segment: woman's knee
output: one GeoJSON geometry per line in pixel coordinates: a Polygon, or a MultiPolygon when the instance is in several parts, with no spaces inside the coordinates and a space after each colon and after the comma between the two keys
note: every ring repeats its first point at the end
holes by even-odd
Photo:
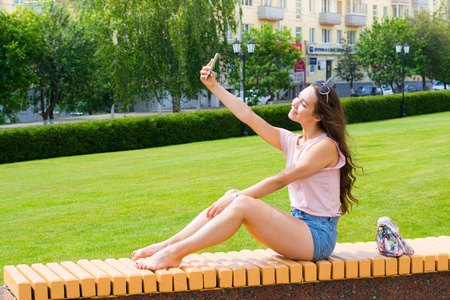
{"type": "Polygon", "coordinates": [[[245,210],[254,208],[255,206],[260,204],[262,202],[261,201],[255,198],[249,196],[241,195],[242,196],[238,196],[230,205],[232,207],[241,211],[245,211],[245,210]]]}

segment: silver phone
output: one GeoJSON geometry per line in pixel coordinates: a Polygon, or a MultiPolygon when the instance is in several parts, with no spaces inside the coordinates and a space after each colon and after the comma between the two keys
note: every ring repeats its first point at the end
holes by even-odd
{"type": "MultiPolygon", "coordinates": [[[[219,53],[216,53],[213,59],[212,66],[211,64],[210,72],[212,72],[215,65],[218,59],[219,55],[219,53]]],[[[208,73],[205,79],[206,80],[208,79],[209,75],[208,73]]]]}

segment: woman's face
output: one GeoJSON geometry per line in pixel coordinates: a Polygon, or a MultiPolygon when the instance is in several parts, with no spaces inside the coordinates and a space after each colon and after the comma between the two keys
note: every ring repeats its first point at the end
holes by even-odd
{"type": "Polygon", "coordinates": [[[314,122],[317,118],[315,114],[315,106],[317,102],[317,96],[314,88],[310,86],[301,91],[297,98],[293,99],[292,103],[292,107],[288,115],[291,120],[303,124],[310,122],[314,122]]]}

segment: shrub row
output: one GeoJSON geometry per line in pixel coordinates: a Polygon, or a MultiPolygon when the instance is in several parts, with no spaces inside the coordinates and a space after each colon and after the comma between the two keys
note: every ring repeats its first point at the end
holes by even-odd
{"type": "MultiPolygon", "coordinates": [[[[6,163],[65,156],[139,149],[207,140],[219,139],[242,136],[242,124],[229,110],[217,110],[169,115],[161,115],[59,124],[48,126],[41,126],[10,129],[0,131],[0,163],[6,163]]],[[[402,108],[402,95],[392,95],[343,99],[344,109],[348,123],[364,122],[401,117],[402,108]]],[[[406,109],[407,116],[445,111],[450,111],[450,90],[440,92],[424,92],[405,95],[406,109]]],[[[272,125],[290,130],[300,130],[300,126],[286,118],[290,108],[290,104],[281,104],[253,108],[254,111],[272,125]]],[[[248,134],[255,134],[252,130],[248,128],[248,134]]]]}

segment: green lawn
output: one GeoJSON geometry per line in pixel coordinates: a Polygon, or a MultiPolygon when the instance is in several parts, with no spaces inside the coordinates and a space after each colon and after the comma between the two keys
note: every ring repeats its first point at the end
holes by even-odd
{"type": "MultiPolygon", "coordinates": [[[[0,267],[9,265],[70,261],[81,259],[129,257],[134,249],[159,241],[175,233],[188,223],[197,213],[217,199],[229,188],[242,189],[284,169],[285,162],[283,154],[265,143],[257,136],[196,143],[141,150],[60,158],[0,165],[0,267]]],[[[366,175],[358,178],[356,193],[361,203],[339,221],[339,242],[374,241],[377,221],[380,216],[389,216],[397,223],[404,238],[450,235],[450,200],[449,191],[450,147],[450,112],[369,123],[349,125],[355,157],[364,168],[366,175]]],[[[206,250],[214,252],[262,248],[246,231],[241,229],[236,236],[225,243],[206,250]]],[[[270,204],[289,211],[287,188],[263,199],[270,204]]],[[[3,281],[3,269],[0,270],[0,285],[3,281]]]]}

